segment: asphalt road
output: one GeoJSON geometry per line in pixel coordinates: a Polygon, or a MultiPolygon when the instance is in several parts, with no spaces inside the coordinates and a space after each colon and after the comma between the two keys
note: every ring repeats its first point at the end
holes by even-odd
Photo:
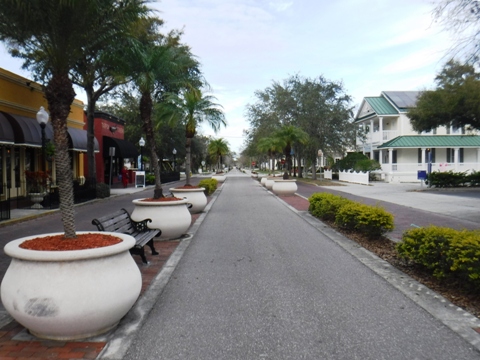
{"type": "Polygon", "coordinates": [[[253,180],[245,176],[229,176],[216,200],[180,261],[171,278],[133,342],[124,359],[183,359],[384,359],[480,359],[479,351],[361,262],[320,231],[292,211],[253,180]]]}

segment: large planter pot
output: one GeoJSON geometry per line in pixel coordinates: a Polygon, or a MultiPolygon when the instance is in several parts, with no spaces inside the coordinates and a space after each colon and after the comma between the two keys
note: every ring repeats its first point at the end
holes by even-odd
{"type": "Polygon", "coordinates": [[[37,337],[56,340],[68,340],[86,338],[106,332],[116,325],[129,310],[138,298],[142,284],[141,274],[129,251],[135,244],[135,239],[126,234],[101,232],[121,238],[123,242],[110,246],[84,250],[62,251],[40,251],[23,249],[18,246],[24,241],[43,236],[39,235],[26,237],[9,242],[4,248],[5,253],[12,258],[1,285],[1,299],[5,308],[12,317],[37,337]]]}
{"type": "Polygon", "coordinates": [[[272,190],[275,179],[274,177],[268,177],[265,183],[265,187],[269,190],[272,190]]]}
{"type": "Polygon", "coordinates": [[[186,233],[191,224],[191,215],[187,206],[188,201],[186,199],[171,201],[144,201],[144,199],[136,199],[132,201],[135,207],[130,217],[135,221],[140,221],[148,218],[153,221],[148,223],[148,227],[154,229],[160,229],[162,232],[160,239],[175,239],[179,238],[186,233]]]}
{"type": "Polygon", "coordinates": [[[193,188],[185,189],[169,188],[170,192],[176,197],[181,198],[186,198],[188,203],[193,204],[189,209],[190,213],[198,213],[203,211],[207,204],[207,198],[205,194],[205,188],[193,188]]]}
{"type": "Polygon", "coordinates": [[[265,185],[267,180],[267,176],[263,176],[260,181],[260,182],[264,187],[265,185]]]}
{"type": "Polygon", "coordinates": [[[212,178],[217,180],[219,183],[223,183],[226,179],[226,175],[224,174],[214,174],[216,175],[212,175],[212,178]]]}
{"type": "Polygon", "coordinates": [[[298,189],[295,179],[275,179],[272,187],[272,191],[277,195],[281,195],[286,196],[294,195],[295,193],[298,189]]]}

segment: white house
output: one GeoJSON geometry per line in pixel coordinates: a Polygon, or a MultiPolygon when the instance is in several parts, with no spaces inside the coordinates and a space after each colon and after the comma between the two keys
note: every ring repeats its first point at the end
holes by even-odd
{"type": "Polygon", "coordinates": [[[480,170],[480,137],[477,131],[470,131],[466,133],[464,128],[455,128],[448,126],[441,126],[428,133],[424,132],[420,133],[414,131],[407,115],[408,110],[415,106],[419,91],[385,91],[376,97],[364,97],[354,121],[362,128],[365,135],[363,138],[357,138],[357,147],[366,155],[380,163],[382,168],[381,175],[388,182],[418,182],[418,171],[428,171],[429,158],[431,163],[431,171],[445,171],[468,172],[480,170]]]}

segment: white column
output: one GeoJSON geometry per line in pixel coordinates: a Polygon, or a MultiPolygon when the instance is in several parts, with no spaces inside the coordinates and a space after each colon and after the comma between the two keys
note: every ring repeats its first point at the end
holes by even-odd
{"type": "Polygon", "coordinates": [[[454,167],[455,171],[458,171],[459,167],[459,152],[460,154],[459,148],[454,148],[454,167]]]}
{"type": "Polygon", "coordinates": [[[421,160],[422,168],[425,168],[426,162],[426,150],[428,149],[424,148],[421,148],[421,160]]]}
{"type": "Polygon", "coordinates": [[[379,149],[379,162],[381,166],[383,162],[383,158],[382,149],[379,149]]]}
{"type": "Polygon", "coordinates": [[[381,142],[385,141],[384,140],[383,133],[383,117],[379,117],[379,129],[381,142]]]}
{"type": "Polygon", "coordinates": [[[374,122],[372,118],[370,121],[370,159],[372,160],[374,159],[373,154],[373,138],[374,122]]]}

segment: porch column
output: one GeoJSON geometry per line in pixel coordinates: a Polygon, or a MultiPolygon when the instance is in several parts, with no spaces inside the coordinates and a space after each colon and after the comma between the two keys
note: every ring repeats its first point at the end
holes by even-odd
{"type": "Polygon", "coordinates": [[[390,168],[390,172],[393,172],[393,149],[391,148],[389,148],[388,151],[389,164],[390,168]]]}
{"type": "Polygon", "coordinates": [[[459,148],[454,148],[454,167],[455,171],[458,171],[459,165],[459,152],[460,154],[459,148]]]}
{"type": "Polygon", "coordinates": [[[379,163],[381,167],[383,163],[383,159],[382,155],[383,157],[382,153],[382,149],[377,150],[379,151],[379,163]]]}
{"type": "Polygon", "coordinates": [[[380,139],[382,143],[384,141],[383,130],[383,117],[379,117],[379,125],[380,139]]]}
{"type": "Polygon", "coordinates": [[[373,138],[374,122],[372,118],[370,121],[370,132],[369,130],[370,136],[370,159],[372,160],[374,159],[373,152],[373,138]]]}

